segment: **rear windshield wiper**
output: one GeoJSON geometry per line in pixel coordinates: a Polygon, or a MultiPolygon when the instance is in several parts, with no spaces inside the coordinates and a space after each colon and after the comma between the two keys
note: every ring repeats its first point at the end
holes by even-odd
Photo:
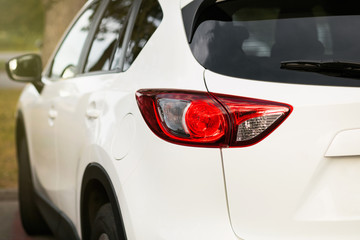
{"type": "Polygon", "coordinates": [[[315,72],[321,74],[337,77],[356,78],[360,79],[360,63],[353,62],[339,61],[323,61],[301,60],[297,60],[293,61],[281,61],[281,69],[295,70],[300,71],[315,72]]]}

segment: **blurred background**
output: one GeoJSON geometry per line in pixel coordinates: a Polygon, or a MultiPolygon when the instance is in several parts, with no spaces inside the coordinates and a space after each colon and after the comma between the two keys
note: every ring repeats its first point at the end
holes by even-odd
{"type": "Polygon", "coordinates": [[[15,144],[14,133],[16,104],[22,89],[26,84],[17,83],[8,79],[5,72],[5,64],[10,58],[27,53],[36,53],[40,54],[45,65],[61,38],[64,32],[80,8],[85,4],[86,0],[0,0],[0,223],[0,240],[55,240],[50,236],[44,236],[30,237],[26,235],[21,225],[19,211],[17,196],[17,163],[15,151],[15,144]]]}
{"type": "Polygon", "coordinates": [[[45,65],[64,32],[78,11],[84,4],[87,0],[0,0],[0,103],[0,189],[17,189],[17,167],[14,142],[14,117],[17,100],[20,94],[21,90],[25,85],[11,81],[7,78],[5,71],[5,64],[10,58],[30,52],[41,54],[44,66],[45,65]]]}

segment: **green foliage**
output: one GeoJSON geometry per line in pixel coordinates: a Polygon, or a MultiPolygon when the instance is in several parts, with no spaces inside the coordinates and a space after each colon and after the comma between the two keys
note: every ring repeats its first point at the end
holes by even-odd
{"type": "Polygon", "coordinates": [[[16,187],[17,183],[17,164],[15,150],[14,128],[15,124],[15,112],[17,100],[20,94],[20,90],[5,89],[0,89],[0,149],[0,188],[12,188],[16,187]]]}
{"type": "Polygon", "coordinates": [[[41,0],[0,0],[0,50],[18,50],[35,49],[35,41],[42,38],[44,27],[44,9],[41,0]]]}

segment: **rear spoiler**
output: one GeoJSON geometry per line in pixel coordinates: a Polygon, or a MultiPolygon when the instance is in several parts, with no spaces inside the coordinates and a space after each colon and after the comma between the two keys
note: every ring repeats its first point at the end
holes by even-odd
{"type": "Polygon", "coordinates": [[[191,43],[194,32],[196,29],[198,23],[198,19],[204,9],[218,2],[222,2],[224,0],[194,0],[194,1],[185,6],[182,10],[182,13],[185,30],[187,37],[188,42],[191,43]]]}

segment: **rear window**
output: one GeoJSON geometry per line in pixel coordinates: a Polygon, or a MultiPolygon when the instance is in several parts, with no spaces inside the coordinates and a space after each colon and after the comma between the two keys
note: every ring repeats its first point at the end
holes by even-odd
{"type": "Polygon", "coordinates": [[[360,24],[360,17],[356,6],[345,2],[320,0],[304,1],[295,1],[282,0],[274,1],[264,0],[260,1],[252,0],[234,0],[232,1],[221,1],[202,10],[196,21],[193,34],[190,38],[190,47],[196,59],[207,69],[225,75],[242,78],[267,81],[307,84],[349,86],[360,86],[360,80],[355,79],[329,76],[311,72],[294,71],[280,68],[281,61],[296,61],[300,60],[323,61],[337,61],[360,62],[360,32],[358,28],[360,24]]]}

